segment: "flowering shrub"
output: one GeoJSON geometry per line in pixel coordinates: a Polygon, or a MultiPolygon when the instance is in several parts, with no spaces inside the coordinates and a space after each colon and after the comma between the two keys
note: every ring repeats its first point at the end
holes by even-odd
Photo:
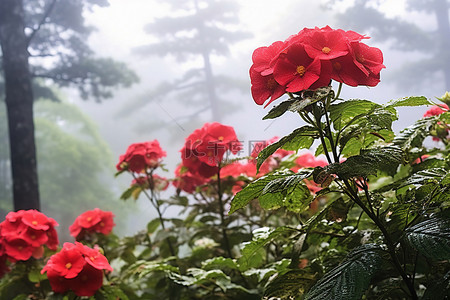
{"type": "MultiPolygon", "coordinates": [[[[44,243],[54,250],[49,238],[28,235],[29,230],[49,230],[54,221],[33,219],[37,212],[28,213],[29,217],[17,217],[13,212],[0,226],[0,275],[8,272],[0,282],[0,299],[76,299],[85,295],[98,299],[313,299],[446,299],[449,294],[450,227],[448,197],[450,189],[448,127],[450,115],[446,106],[423,97],[406,97],[383,105],[366,100],[339,98],[342,85],[377,85],[382,65],[382,52],[361,42],[367,38],[353,31],[334,30],[326,27],[303,30],[284,41],[256,49],[250,71],[253,98],[257,104],[269,103],[287,93],[288,98],[270,110],[263,119],[279,118],[289,110],[299,116],[304,123],[286,136],[255,143],[246,155],[241,155],[244,149],[232,127],[218,123],[207,123],[187,137],[182,148],[180,162],[171,180],[156,174],[163,171],[164,152],[157,141],[132,144],[117,164],[118,173],[132,176],[131,186],[121,194],[122,200],[148,198],[157,215],[144,230],[132,236],[120,238],[109,232],[113,224],[111,212],[107,221],[99,209],[82,213],[71,227],[71,234],[87,245],[66,243],[58,253],[44,251],[42,258],[34,259],[28,248],[25,255],[16,250],[44,243]],[[423,118],[396,134],[392,131],[392,123],[398,118],[396,107],[433,105],[423,118]],[[14,237],[21,236],[13,255],[23,255],[24,261],[8,257],[4,233],[15,232],[14,237]],[[423,146],[426,137],[436,137],[440,142],[427,147],[423,146]],[[90,239],[91,230],[101,233],[90,239]],[[169,208],[174,209],[170,215],[164,212],[169,208]],[[176,191],[168,198],[171,187],[176,191]],[[337,94],[332,84],[338,84],[337,94]]],[[[450,102],[447,92],[439,101],[450,102]]]]}
{"type": "Polygon", "coordinates": [[[56,250],[58,243],[58,237],[55,228],[58,224],[54,219],[48,217],[36,210],[20,210],[20,211],[8,213],[4,221],[0,225],[0,243],[1,247],[0,254],[7,257],[11,262],[22,261],[26,261],[32,256],[36,258],[42,257],[44,251],[43,246],[45,245],[52,250],[56,250]]]}
{"type": "Polygon", "coordinates": [[[113,271],[105,256],[101,254],[99,250],[90,248],[76,241],[75,244],[68,243],[64,243],[63,248],[57,253],[50,257],[47,263],[41,272],[43,275],[46,271],[52,290],[57,293],[64,293],[69,290],[74,291],[77,296],[92,296],[102,286],[103,280],[103,270],[113,271]]]}
{"type": "Polygon", "coordinates": [[[93,210],[87,211],[83,213],[76,218],[74,222],[69,228],[70,234],[77,240],[81,240],[94,233],[100,233],[104,235],[107,235],[111,233],[112,229],[115,225],[113,219],[113,213],[108,211],[103,211],[97,208],[93,210]]]}

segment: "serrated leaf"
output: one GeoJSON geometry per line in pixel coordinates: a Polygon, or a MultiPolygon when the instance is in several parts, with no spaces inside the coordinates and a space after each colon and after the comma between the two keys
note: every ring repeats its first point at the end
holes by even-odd
{"type": "Polygon", "coordinates": [[[431,128],[436,122],[436,117],[427,117],[429,118],[424,118],[417,121],[412,125],[402,130],[393,140],[393,144],[399,147],[404,150],[408,150],[414,147],[422,147],[423,140],[428,136],[431,128]]]}
{"type": "Polygon", "coordinates": [[[277,173],[273,174],[269,174],[257,179],[250,183],[243,189],[236,194],[233,198],[231,202],[231,207],[229,213],[230,215],[237,210],[244,207],[251,201],[258,198],[261,194],[267,184],[271,181],[278,178],[289,176],[291,174],[281,173],[277,173]]]}
{"type": "Polygon", "coordinates": [[[250,262],[253,256],[261,249],[266,245],[279,237],[283,235],[289,234],[298,232],[296,230],[290,227],[282,226],[275,229],[266,228],[262,228],[267,230],[265,234],[254,235],[252,241],[245,243],[243,248],[241,250],[241,256],[238,260],[239,264],[242,268],[247,269],[251,266],[250,262]]]}
{"type": "Polygon", "coordinates": [[[311,147],[317,134],[317,130],[313,127],[309,126],[303,126],[295,130],[289,135],[282,138],[278,141],[270,145],[265,148],[258,154],[257,161],[257,168],[258,172],[262,163],[277,150],[281,148],[288,150],[294,150],[296,151],[300,149],[307,148],[311,147]]]}
{"type": "Polygon", "coordinates": [[[432,169],[423,170],[413,174],[406,179],[399,187],[399,188],[410,185],[423,185],[430,182],[438,183],[442,181],[449,173],[446,169],[440,168],[430,168],[432,169]]]}
{"type": "Polygon", "coordinates": [[[351,251],[343,262],[338,266],[327,273],[309,290],[305,298],[308,300],[320,300],[324,299],[343,300],[359,300],[367,289],[373,276],[382,268],[383,259],[381,249],[378,245],[372,244],[366,244],[351,251]]]}
{"type": "Polygon", "coordinates": [[[312,170],[305,170],[301,172],[287,176],[274,179],[269,182],[264,188],[259,198],[261,206],[265,209],[275,209],[282,206],[287,208],[289,210],[298,213],[303,211],[306,209],[313,199],[311,194],[304,181],[304,179],[310,177],[312,173],[312,170]]]}
{"type": "Polygon", "coordinates": [[[274,107],[269,111],[267,115],[263,117],[263,120],[269,119],[273,119],[278,117],[282,115],[287,111],[288,111],[291,105],[291,104],[295,102],[295,100],[287,100],[274,107]]]}
{"type": "Polygon", "coordinates": [[[330,118],[333,123],[336,130],[340,130],[342,128],[350,122],[354,122],[356,118],[357,119],[362,118],[375,108],[382,106],[368,100],[364,100],[356,99],[342,102],[337,104],[330,105],[329,110],[330,114],[330,118]]]}
{"type": "Polygon", "coordinates": [[[365,150],[361,150],[361,154],[350,157],[342,163],[334,163],[327,166],[323,169],[330,174],[335,174],[342,178],[362,177],[366,177],[370,175],[376,175],[378,171],[384,171],[390,173],[394,172],[403,160],[403,151],[396,147],[385,147],[381,148],[377,148],[365,150]]]}
{"type": "Polygon", "coordinates": [[[406,97],[394,100],[392,100],[387,103],[387,107],[395,107],[410,106],[410,107],[414,106],[433,105],[425,96],[414,96],[410,97],[406,97]]]}
{"type": "Polygon", "coordinates": [[[267,285],[264,292],[264,299],[279,299],[281,300],[296,299],[305,293],[314,283],[315,276],[313,274],[309,274],[302,270],[293,270],[283,274],[280,274],[267,285]]]}
{"type": "Polygon", "coordinates": [[[437,218],[428,219],[409,228],[405,232],[405,240],[414,248],[423,255],[431,259],[440,260],[446,260],[450,259],[450,221],[447,219],[437,218]]]}

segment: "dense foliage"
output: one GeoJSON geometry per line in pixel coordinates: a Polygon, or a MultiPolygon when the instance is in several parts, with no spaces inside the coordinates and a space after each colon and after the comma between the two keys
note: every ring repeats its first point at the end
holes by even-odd
{"type": "MultiPolygon", "coordinates": [[[[118,176],[130,175],[131,186],[122,195],[122,200],[147,198],[155,209],[158,217],[148,223],[147,228],[133,236],[120,238],[109,231],[113,225],[112,214],[96,210],[86,212],[76,219],[70,230],[78,242],[65,245],[58,253],[46,249],[42,258],[11,260],[6,257],[2,240],[2,266],[11,269],[0,282],[1,299],[78,299],[82,294],[97,299],[401,299],[443,299],[449,296],[450,260],[449,201],[449,93],[438,99],[438,104],[424,97],[408,97],[391,101],[383,105],[361,99],[344,100],[339,96],[344,77],[333,77],[333,63],[340,59],[342,70],[349,66],[351,73],[368,76],[357,83],[365,85],[369,77],[380,76],[373,73],[374,66],[360,63],[363,57],[350,59],[361,39],[338,45],[340,53],[335,56],[324,56],[316,51],[303,51],[312,40],[320,42],[325,54],[334,52],[327,36],[347,35],[362,36],[327,28],[301,31],[307,39],[291,38],[265,61],[269,68],[258,68],[258,89],[266,75],[277,80],[276,71],[287,72],[292,79],[277,81],[290,98],[269,110],[265,119],[280,118],[288,111],[298,114],[305,124],[286,136],[256,143],[247,156],[242,155],[242,144],[233,128],[219,123],[207,123],[188,136],[181,151],[181,163],[172,179],[163,178],[165,152],[157,140],[130,145],[117,164],[118,176]],[[397,107],[433,105],[422,118],[395,135],[391,124],[397,120],[397,107]],[[95,279],[89,289],[80,291],[78,283],[72,286],[63,284],[82,273],[85,266],[95,279]],[[337,93],[330,85],[312,90],[307,88],[321,78],[332,78],[339,82],[337,93]],[[288,72],[290,49],[302,56],[296,73],[288,72]],[[53,266],[61,279],[62,287],[44,275],[53,266]],[[310,76],[305,84],[303,74],[315,67],[316,81],[310,76]],[[169,182],[177,189],[173,196],[169,196],[169,182]],[[103,283],[99,284],[100,272],[104,272],[103,283]],[[299,91],[291,90],[294,86],[303,88],[299,91]],[[308,149],[315,147],[314,155],[308,149]]],[[[258,93],[255,100],[261,104],[274,94],[266,93],[266,100],[258,93]]],[[[255,54],[253,63],[262,61],[255,54]]],[[[376,61],[379,68],[383,58],[376,61]]],[[[254,52],[265,53],[266,48],[254,52]]]]}

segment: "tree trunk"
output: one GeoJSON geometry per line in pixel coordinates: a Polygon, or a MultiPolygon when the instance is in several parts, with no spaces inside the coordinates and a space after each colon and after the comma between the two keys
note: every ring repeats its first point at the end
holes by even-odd
{"type": "Polygon", "coordinates": [[[14,210],[27,209],[40,209],[36,156],[33,113],[33,98],[28,60],[29,54],[27,50],[28,42],[24,30],[23,0],[0,0],[0,40],[2,51],[2,60],[4,73],[6,102],[9,131],[10,151],[13,186],[14,210]]]}

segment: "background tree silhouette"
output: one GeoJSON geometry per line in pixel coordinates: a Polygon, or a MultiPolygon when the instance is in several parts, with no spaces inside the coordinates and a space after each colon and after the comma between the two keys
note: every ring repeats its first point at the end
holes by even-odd
{"type": "Polygon", "coordinates": [[[194,118],[198,118],[198,114],[208,111],[211,113],[209,120],[220,121],[225,107],[222,96],[218,91],[228,91],[241,88],[236,78],[214,74],[212,56],[228,56],[231,45],[246,38],[251,35],[237,27],[239,20],[237,14],[239,7],[235,1],[227,0],[214,0],[210,1],[198,0],[189,1],[175,0],[166,0],[165,4],[169,6],[170,15],[156,19],[145,27],[146,32],[156,38],[156,42],[140,47],[134,51],[143,56],[153,55],[174,57],[179,65],[179,70],[186,69],[181,76],[170,81],[165,81],[158,84],[143,97],[136,100],[121,111],[122,116],[127,115],[151,101],[160,101],[170,98],[183,103],[189,103],[189,107],[185,104],[188,112],[194,108],[190,113],[186,113],[182,118],[189,121],[194,118]],[[181,66],[186,63],[187,67],[181,66]]]}
{"type": "Polygon", "coordinates": [[[2,52],[2,67],[4,82],[0,88],[5,94],[9,132],[10,160],[13,188],[14,210],[40,208],[40,204],[36,160],[33,114],[33,99],[41,96],[56,99],[55,95],[48,86],[52,83],[64,87],[70,86],[78,88],[84,99],[92,97],[99,101],[112,96],[112,89],[121,86],[127,87],[138,80],[136,75],[123,64],[109,59],[97,58],[87,44],[87,39],[93,28],[84,24],[83,11],[96,5],[101,6],[109,5],[107,0],[72,0],[68,1],[52,0],[35,1],[31,0],[1,0],[0,5],[0,40],[2,52]]]}
{"type": "MultiPolygon", "coordinates": [[[[436,89],[443,90],[450,88],[450,32],[449,13],[450,5],[448,0],[407,0],[405,9],[407,13],[417,12],[423,17],[435,18],[436,22],[435,29],[429,29],[434,26],[422,26],[423,20],[418,21],[409,14],[403,18],[389,18],[379,9],[381,1],[377,0],[368,1],[356,0],[353,5],[349,7],[343,12],[338,14],[338,20],[344,26],[356,31],[369,33],[373,38],[389,43],[392,49],[398,50],[407,55],[414,54],[414,58],[401,68],[401,72],[396,72],[390,79],[396,83],[399,88],[411,91],[425,87],[432,87],[436,89]]],[[[331,8],[336,8],[343,3],[339,0],[328,2],[331,8]]]]}

